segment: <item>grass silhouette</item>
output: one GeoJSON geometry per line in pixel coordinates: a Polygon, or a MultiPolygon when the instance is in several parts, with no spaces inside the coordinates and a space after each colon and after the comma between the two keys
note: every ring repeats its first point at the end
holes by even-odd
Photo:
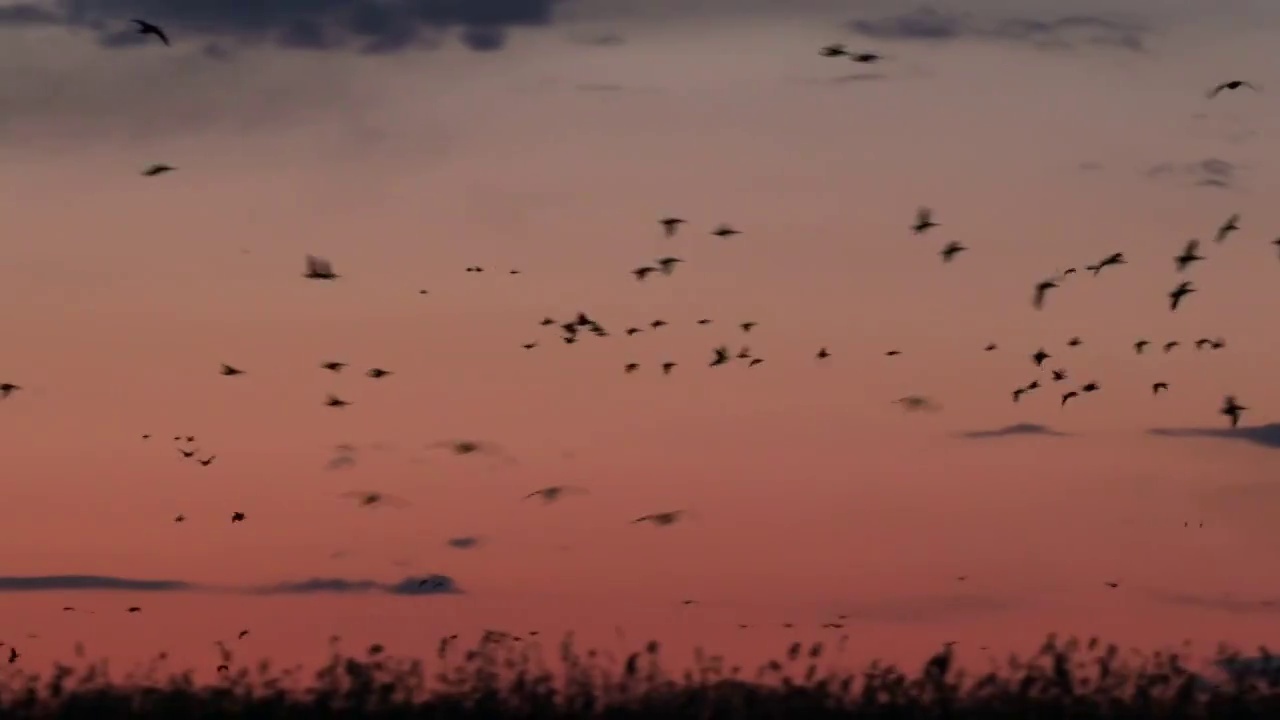
{"type": "MultiPolygon", "coordinates": [[[[823,643],[791,645],[782,660],[768,662],[751,674],[698,651],[694,667],[674,678],[663,672],[656,641],[619,661],[606,653],[577,651],[570,634],[558,645],[558,670],[546,661],[541,644],[490,631],[472,649],[458,650],[453,637],[441,641],[435,656],[440,669],[430,673],[422,660],[391,657],[375,644],[360,659],[336,652],[308,683],[298,667],[276,672],[266,660],[250,670],[226,655],[216,683],[197,685],[192,670],[163,675],[168,661],[163,655],[115,683],[105,660],[74,667],[58,664],[45,676],[11,664],[0,670],[0,717],[18,720],[29,718],[190,718],[696,718],[703,720],[742,718],[1038,718],[1218,718],[1280,718],[1280,672],[1273,663],[1270,678],[1235,671],[1216,683],[1187,668],[1177,652],[1122,653],[1115,645],[1050,638],[1029,658],[1010,657],[1003,669],[971,675],[957,668],[952,648],[940,650],[915,676],[879,662],[853,673],[826,668],[823,643]]],[[[1230,662],[1240,656],[1220,648],[1216,660],[1230,662]]]]}

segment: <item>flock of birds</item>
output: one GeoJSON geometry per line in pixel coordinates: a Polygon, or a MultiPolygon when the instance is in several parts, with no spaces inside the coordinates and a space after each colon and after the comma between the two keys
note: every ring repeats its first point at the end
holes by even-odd
{"type": "MultiPolygon", "coordinates": [[[[585,312],[562,322],[547,316],[538,324],[560,330],[560,341],[571,346],[587,336],[608,337],[611,332],[585,312]]],[[[711,348],[708,368],[722,367],[738,360],[753,368],[765,361],[745,345],[734,351],[727,344],[711,348]]],[[[341,494],[361,507],[406,507],[409,501],[380,491],[360,490],[341,494]]],[[[1044,310],[1048,294],[1078,273],[1072,266],[1034,284],[1030,302],[1036,310],[1044,310]]],[[[636,281],[644,282],[655,276],[671,276],[684,259],[665,255],[630,271],[636,281]]],[[[503,457],[497,445],[473,440],[450,440],[429,444],[428,448],[444,448],[457,455],[485,453],[503,457]]],[[[569,496],[589,493],[577,485],[554,485],[530,491],[524,498],[551,504],[569,496]]],[[[886,58],[874,52],[854,52],[841,43],[820,48],[821,57],[844,58],[859,64],[875,64],[886,58]]],[[[335,281],[341,278],[328,259],[307,255],[302,278],[320,281],[335,281]]],[[[208,468],[218,456],[202,456],[194,435],[173,435],[180,457],[208,468]]],[[[1200,240],[1191,239],[1173,259],[1174,270],[1181,275],[1203,260],[1200,240]]],[[[689,516],[689,510],[670,510],[643,514],[630,522],[669,526],[689,516]]],[[[913,235],[924,236],[940,226],[929,207],[920,207],[908,229],[913,235]]],[[[1168,294],[1169,311],[1176,311],[1197,289],[1190,280],[1181,280],[1168,294]]],[[[1083,268],[1096,277],[1105,269],[1127,265],[1124,252],[1115,252],[1083,268]]],[[[1234,396],[1226,396],[1219,411],[1234,429],[1246,409],[1234,396]]],[[[172,44],[164,28],[147,20],[133,19],[138,34],[153,36],[167,47],[172,44]]],[[[1212,238],[1220,246],[1241,227],[1238,213],[1219,225],[1212,238]]],[[[666,239],[676,237],[688,220],[670,215],[657,220],[666,239]]],[[[913,395],[894,400],[908,410],[938,409],[938,405],[928,398],[913,395]]],[[[1213,99],[1226,90],[1260,89],[1249,81],[1231,80],[1216,85],[1205,94],[1213,99]]],[[[1091,381],[1062,393],[1060,404],[1101,390],[1099,382],[1091,381]]],[[[937,251],[943,263],[951,263],[970,248],[951,240],[937,251]]],[[[1194,341],[1196,350],[1218,350],[1226,347],[1223,338],[1205,338],[1194,341]]],[[[657,318],[643,327],[626,327],[625,336],[661,329],[670,323],[657,318]]],[[[709,234],[724,240],[743,234],[730,224],[719,224],[709,234]]],[[[159,162],[146,168],[141,175],[154,178],[178,169],[171,165],[159,162]]],[[[1011,391],[1014,403],[1042,386],[1039,378],[1011,391]]],[[[319,363],[319,368],[337,374],[350,366],[346,362],[329,360],[319,363]]],[[[1042,347],[1029,357],[1038,369],[1054,357],[1042,347]]],[[[370,379],[380,380],[395,374],[389,370],[373,366],[363,373],[370,379]]],[[[323,401],[326,406],[343,409],[353,403],[328,393],[323,401]]],[[[246,376],[246,370],[223,363],[219,371],[223,377],[246,376]]],[[[8,398],[22,387],[8,381],[0,384],[0,399],[8,398]]],[[[1067,369],[1051,369],[1050,382],[1057,383],[1069,381],[1067,369]]],[[[1150,386],[1153,396],[1170,390],[1168,381],[1156,381],[1150,386]]],[[[737,323],[737,330],[749,335],[758,323],[750,320],[737,323]]],[[[669,360],[658,365],[662,374],[670,375],[679,364],[669,360]]],[[[1131,346],[1141,356],[1152,342],[1141,338],[1131,346]]],[[[230,523],[243,523],[247,516],[242,510],[230,513],[230,523]]],[[[826,346],[814,352],[820,362],[833,356],[826,346]]],[[[1176,340],[1163,343],[1162,351],[1168,354],[1182,344],[1176,340]]],[[[629,362],[621,369],[629,374],[640,370],[640,363],[629,362]]],[[[441,582],[441,578],[431,577],[421,580],[422,588],[441,582]]],[[[8,662],[16,662],[21,654],[10,645],[8,662]]],[[[467,266],[464,271],[478,274],[486,270],[480,266],[467,266]]],[[[524,350],[539,348],[539,341],[524,342],[524,350]]],[[[1065,344],[1072,348],[1084,342],[1075,336],[1065,344]]],[[[902,350],[892,349],[883,353],[890,358],[902,354],[902,350]]],[[[824,628],[843,628],[840,622],[823,623],[824,628]]],[[[172,522],[185,523],[187,515],[179,513],[172,522]]],[[[991,341],[983,350],[996,352],[998,345],[991,341]]],[[[710,325],[712,318],[697,319],[698,325],[710,325]]],[[[1117,589],[1120,583],[1109,581],[1103,585],[1117,589]]],[[[141,607],[130,606],[127,613],[141,612],[141,607]]],[[[241,640],[250,633],[245,629],[238,634],[241,640]]],[[[681,604],[692,605],[698,601],[686,599],[681,604]]],[[[510,269],[509,274],[521,274],[519,269],[510,269]]],[[[1271,242],[1280,248],[1280,238],[1271,242]]],[[[149,432],[141,439],[151,440],[149,432]]],[[[75,611],[69,605],[63,611],[75,611]]]]}

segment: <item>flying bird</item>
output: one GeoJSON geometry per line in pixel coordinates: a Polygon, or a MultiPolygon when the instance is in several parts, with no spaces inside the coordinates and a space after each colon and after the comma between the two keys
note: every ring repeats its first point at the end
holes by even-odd
{"type": "Polygon", "coordinates": [[[659,221],[664,230],[665,236],[669,238],[674,236],[677,232],[680,225],[684,224],[686,220],[676,217],[666,217],[659,221]]]}
{"type": "Polygon", "coordinates": [[[854,53],[849,56],[851,61],[864,64],[870,64],[875,63],[883,59],[883,56],[875,53],[867,52],[862,53],[854,53]]]}
{"type": "Polygon", "coordinates": [[[1035,288],[1032,303],[1034,308],[1038,310],[1042,309],[1048,290],[1059,287],[1053,279],[1046,279],[1038,284],[1035,288]]]}
{"type": "Polygon", "coordinates": [[[211,455],[210,457],[203,459],[197,459],[200,465],[206,467],[212,464],[216,457],[216,455],[211,455]]]}
{"type": "Polygon", "coordinates": [[[355,499],[360,507],[372,507],[382,505],[386,505],[399,508],[407,507],[410,503],[402,498],[375,491],[352,491],[343,493],[339,497],[355,499]]]}
{"type": "Polygon", "coordinates": [[[1100,385],[1096,382],[1091,382],[1082,386],[1079,390],[1083,393],[1089,393],[1094,392],[1100,389],[1100,385]]]}
{"type": "Polygon", "coordinates": [[[831,354],[826,347],[821,347],[815,356],[818,359],[823,359],[830,358],[831,354]]]}
{"type": "Polygon", "coordinates": [[[1224,415],[1230,418],[1232,428],[1237,428],[1242,412],[1249,408],[1239,405],[1236,400],[1235,396],[1229,395],[1224,398],[1223,406],[1219,412],[1224,415]]]}
{"type": "Polygon", "coordinates": [[[1223,242],[1232,233],[1240,229],[1238,223],[1240,219],[1240,214],[1233,214],[1217,230],[1215,236],[1215,242],[1223,242]]]}
{"type": "Polygon", "coordinates": [[[310,255],[305,256],[305,270],[303,277],[309,279],[332,280],[336,279],[340,276],[334,273],[330,262],[325,259],[310,255]]]}
{"type": "Polygon", "coordinates": [[[545,505],[557,501],[563,496],[574,494],[578,495],[587,494],[587,490],[578,486],[572,485],[555,485],[542,488],[534,491],[524,496],[525,500],[537,497],[541,499],[545,505]]]}
{"type": "Polygon", "coordinates": [[[1158,395],[1160,391],[1168,391],[1169,387],[1168,383],[1164,382],[1157,382],[1152,384],[1152,391],[1153,395],[1158,395]]]}
{"type": "Polygon", "coordinates": [[[1255,91],[1259,91],[1258,87],[1248,81],[1242,80],[1233,80],[1219,83],[1205,94],[1209,99],[1213,99],[1224,90],[1235,90],[1243,88],[1247,88],[1255,91]]]}
{"type": "Polygon", "coordinates": [[[232,513],[231,522],[233,523],[244,522],[246,515],[242,512],[237,511],[232,513]]]}
{"type": "Polygon", "coordinates": [[[1167,354],[1177,347],[1180,346],[1180,342],[1176,340],[1165,343],[1162,347],[1162,351],[1167,354]]]}
{"type": "Polygon", "coordinates": [[[848,55],[850,54],[845,45],[839,43],[835,43],[823,47],[819,50],[819,54],[824,57],[838,57],[848,55]]]}
{"type": "Polygon", "coordinates": [[[220,374],[224,376],[233,376],[241,374],[244,374],[244,371],[224,363],[225,364],[221,364],[220,374]]]}
{"type": "Polygon", "coordinates": [[[14,391],[23,389],[20,386],[12,383],[7,382],[3,383],[0,383],[0,399],[8,398],[14,391]]]}
{"type": "Polygon", "coordinates": [[[1196,291],[1192,286],[1191,281],[1182,281],[1175,289],[1169,293],[1171,311],[1176,311],[1182,299],[1187,295],[1196,291]]]}
{"type": "Polygon", "coordinates": [[[667,275],[671,274],[677,264],[683,262],[682,259],[674,257],[664,257],[655,261],[655,262],[662,274],[667,275]]]}
{"type": "Polygon", "coordinates": [[[394,372],[375,367],[366,371],[366,376],[375,379],[379,379],[394,373],[394,372]]]}
{"type": "Polygon", "coordinates": [[[329,370],[333,372],[339,372],[348,365],[347,363],[335,361],[321,363],[320,367],[323,369],[329,370]]]}
{"type": "Polygon", "coordinates": [[[719,346],[713,350],[714,356],[713,360],[708,364],[712,367],[722,365],[728,363],[730,359],[729,355],[730,352],[727,346],[719,346]]]}
{"type": "Polygon", "coordinates": [[[951,262],[955,255],[969,249],[957,241],[952,241],[947,243],[945,247],[938,252],[944,263],[951,262]]]}
{"type": "Polygon", "coordinates": [[[1123,252],[1117,252],[1106,257],[1093,266],[1088,266],[1096,277],[1105,267],[1123,264],[1127,264],[1125,257],[1123,252]]]}
{"type": "Polygon", "coordinates": [[[677,365],[678,364],[674,362],[669,361],[662,363],[661,368],[663,374],[668,376],[677,365]]]}
{"type": "Polygon", "coordinates": [[[932,220],[932,210],[927,207],[921,207],[917,210],[915,223],[910,227],[914,234],[918,235],[924,233],[930,228],[939,226],[940,225],[932,220]]]}
{"type": "Polygon", "coordinates": [[[722,224],[712,231],[713,235],[723,238],[727,238],[742,233],[739,231],[726,224],[722,224]]]}
{"type": "Polygon", "coordinates": [[[143,176],[148,177],[153,177],[176,170],[175,167],[162,163],[160,164],[154,164],[145,169],[142,173],[143,176]]]}
{"type": "Polygon", "coordinates": [[[740,329],[745,333],[749,333],[759,323],[752,321],[747,321],[739,324],[740,329]]]}
{"type": "Polygon", "coordinates": [[[1203,256],[1196,254],[1199,247],[1199,240],[1195,239],[1191,239],[1186,244],[1181,254],[1174,257],[1175,266],[1178,272],[1182,272],[1191,264],[1205,259],[1203,256]]]}
{"type": "Polygon", "coordinates": [[[157,25],[141,19],[133,19],[132,21],[137,27],[137,33],[143,35],[154,35],[163,42],[166,46],[170,46],[170,41],[163,29],[157,25]]]}
{"type": "Polygon", "coordinates": [[[1067,402],[1072,398],[1078,397],[1079,393],[1076,391],[1068,391],[1062,395],[1061,404],[1060,406],[1064,407],[1067,402]]]}
{"type": "Polygon", "coordinates": [[[638,281],[643,281],[651,274],[658,271],[658,268],[647,266],[641,266],[643,267],[638,267],[630,271],[638,281]]]}
{"type": "Polygon", "coordinates": [[[1037,352],[1032,355],[1031,358],[1036,366],[1038,367],[1042,366],[1044,361],[1053,357],[1042,348],[1040,348],[1037,352]]]}
{"type": "Polygon", "coordinates": [[[332,394],[328,394],[326,397],[325,405],[331,407],[344,407],[350,405],[350,402],[343,400],[332,394]]]}
{"type": "Polygon", "coordinates": [[[647,522],[657,526],[668,526],[673,524],[683,517],[687,515],[688,511],[682,510],[675,510],[644,515],[632,521],[632,524],[647,522]]]}

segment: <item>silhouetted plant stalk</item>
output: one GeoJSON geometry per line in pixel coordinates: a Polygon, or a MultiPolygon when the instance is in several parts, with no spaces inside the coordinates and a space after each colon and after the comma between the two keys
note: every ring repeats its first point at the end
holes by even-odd
{"type": "MultiPolygon", "coordinates": [[[[722,718],[1186,718],[1280,718],[1280,670],[1271,663],[1269,674],[1232,672],[1215,682],[1189,669],[1179,652],[1122,652],[1117,646],[1051,637],[1030,658],[1009,657],[1002,667],[971,675],[956,665],[957,648],[946,647],[930,658],[915,676],[876,661],[857,673],[841,671],[827,662],[825,645],[793,643],[780,659],[763,664],[750,681],[743,679],[741,667],[725,667],[723,658],[695,650],[693,667],[676,680],[663,671],[660,643],[652,642],[620,659],[609,653],[577,649],[572,633],[559,642],[558,668],[549,667],[538,642],[488,630],[473,648],[458,649],[455,637],[443,640],[436,650],[434,672],[421,660],[393,657],[377,644],[358,658],[344,654],[335,643],[330,660],[307,680],[300,666],[276,670],[269,661],[243,666],[224,647],[218,681],[199,685],[192,670],[165,673],[169,660],[162,654],[114,681],[107,661],[88,662],[76,667],[58,663],[44,676],[13,664],[0,671],[0,718],[232,718],[410,718],[722,718]]],[[[1240,658],[1220,647],[1216,660],[1240,658]]]]}

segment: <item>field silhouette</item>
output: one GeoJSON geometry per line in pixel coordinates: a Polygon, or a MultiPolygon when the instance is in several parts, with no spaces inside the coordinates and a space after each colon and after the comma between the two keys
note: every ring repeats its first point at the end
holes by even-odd
{"type": "Polygon", "coordinates": [[[793,643],[781,657],[749,672],[697,650],[692,668],[672,675],[664,672],[660,645],[655,641],[626,656],[575,648],[572,634],[550,647],[530,638],[489,631],[472,649],[457,648],[456,637],[442,639],[431,661],[390,656],[377,644],[357,658],[335,650],[329,662],[311,675],[297,667],[277,670],[266,660],[251,668],[237,663],[226,650],[216,683],[197,684],[193,670],[173,671],[164,655],[114,681],[106,661],[82,663],[77,667],[59,664],[43,675],[11,662],[0,671],[0,716],[7,718],[473,718],[1021,718],[1280,718],[1280,667],[1263,649],[1260,657],[1246,659],[1222,647],[1205,672],[1193,670],[1180,652],[1131,652],[1099,642],[1049,637],[1038,651],[1025,658],[1013,656],[983,672],[959,669],[959,648],[944,647],[913,674],[892,665],[873,663],[855,672],[835,668],[823,643],[793,643]]]}

